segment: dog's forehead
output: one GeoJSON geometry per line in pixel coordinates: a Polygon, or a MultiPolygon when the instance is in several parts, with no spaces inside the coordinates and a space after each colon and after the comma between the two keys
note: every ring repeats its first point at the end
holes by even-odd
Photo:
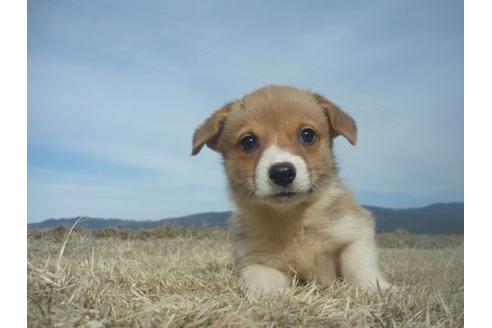
{"type": "Polygon", "coordinates": [[[314,121],[326,120],[326,117],[321,107],[310,92],[288,87],[269,87],[260,89],[246,96],[240,100],[236,101],[230,114],[227,121],[231,125],[233,129],[237,129],[246,124],[265,125],[272,127],[295,123],[305,119],[310,119],[314,121]]]}

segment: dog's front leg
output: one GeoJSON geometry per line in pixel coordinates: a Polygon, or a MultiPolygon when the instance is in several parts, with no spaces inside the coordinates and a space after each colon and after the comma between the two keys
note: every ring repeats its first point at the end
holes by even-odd
{"type": "Polygon", "coordinates": [[[340,267],[342,275],[348,282],[364,287],[377,288],[378,284],[381,289],[385,289],[391,286],[386,280],[379,269],[378,262],[378,255],[374,235],[365,236],[348,244],[340,253],[340,267]]]}
{"type": "Polygon", "coordinates": [[[263,265],[256,264],[252,265],[249,265],[241,270],[241,277],[245,284],[251,292],[269,293],[274,292],[279,292],[281,293],[289,289],[289,280],[286,274],[280,271],[270,267],[263,265]]]}

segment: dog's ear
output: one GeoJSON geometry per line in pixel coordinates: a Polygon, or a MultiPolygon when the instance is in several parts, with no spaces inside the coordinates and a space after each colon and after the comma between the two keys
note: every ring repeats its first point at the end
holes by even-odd
{"type": "Polygon", "coordinates": [[[333,138],[339,135],[343,136],[353,145],[355,145],[357,140],[357,127],[354,119],[344,112],[338,107],[322,96],[318,94],[313,94],[318,103],[322,106],[328,118],[330,126],[335,133],[333,134],[333,138]]]}
{"type": "Polygon", "coordinates": [[[216,151],[218,150],[217,147],[218,140],[224,123],[232,107],[232,102],[227,104],[218,110],[213,113],[203,124],[196,129],[193,136],[192,155],[198,154],[203,146],[203,145],[207,144],[208,147],[216,151]]]}

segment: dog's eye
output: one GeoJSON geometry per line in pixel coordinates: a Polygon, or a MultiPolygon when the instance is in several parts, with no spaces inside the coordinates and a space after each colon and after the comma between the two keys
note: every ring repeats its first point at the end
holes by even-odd
{"type": "Polygon", "coordinates": [[[257,138],[253,135],[248,135],[241,139],[240,144],[243,150],[247,152],[254,150],[258,145],[257,138]]]}
{"type": "Polygon", "coordinates": [[[316,134],[315,131],[309,128],[303,128],[300,133],[299,138],[301,142],[302,143],[306,145],[311,145],[315,142],[316,138],[316,134]]]}

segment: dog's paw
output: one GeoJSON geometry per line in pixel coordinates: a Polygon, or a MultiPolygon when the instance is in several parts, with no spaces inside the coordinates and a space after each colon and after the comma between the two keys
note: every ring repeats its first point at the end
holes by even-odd
{"type": "Polygon", "coordinates": [[[243,270],[241,276],[247,290],[247,298],[252,299],[267,295],[282,294],[289,290],[289,280],[285,274],[275,269],[261,265],[250,265],[243,270]]]}

